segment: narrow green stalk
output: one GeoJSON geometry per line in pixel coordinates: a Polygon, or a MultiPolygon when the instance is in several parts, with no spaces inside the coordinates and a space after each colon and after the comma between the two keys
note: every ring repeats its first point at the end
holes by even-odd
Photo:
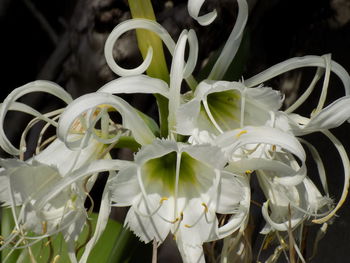
{"type": "MultiPolygon", "coordinates": [[[[11,209],[7,208],[2,208],[1,225],[1,237],[5,237],[10,235],[14,227],[14,221],[12,217],[12,214],[11,209]]],[[[16,250],[12,252],[12,253],[9,257],[6,262],[10,263],[14,263],[18,261],[17,260],[21,252],[21,250],[16,250]]],[[[5,249],[1,251],[1,255],[0,262],[4,262],[3,261],[7,255],[11,252],[11,249],[5,249]]]]}
{"type": "MultiPolygon", "coordinates": [[[[145,59],[149,47],[153,47],[153,56],[151,64],[147,70],[147,74],[152,77],[164,80],[165,82],[169,83],[169,72],[167,67],[163,49],[163,45],[161,39],[154,33],[147,30],[141,29],[137,29],[136,32],[138,42],[138,46],[143,57],[145,59]]],[[[152,5],[150,0],[128,0],[131,13],[133,18],[143,18],[151,20],[156,21],[156,20],[152,5]]],[[[160,131],[161,137],[166,137],[168,134],[167,120],[168,116],[168,100],[160,95],[156,94],[155,97],[156,97],[159,110],[160,124],[160,131]]]]}

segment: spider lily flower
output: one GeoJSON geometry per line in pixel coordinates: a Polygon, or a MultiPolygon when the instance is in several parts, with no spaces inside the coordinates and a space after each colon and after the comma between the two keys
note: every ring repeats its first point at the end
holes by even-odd
{"type": "Polygon", "coordinates": [[[249,184],[246,176],[239,175],[224,169],[226,161],[220,148],[207,145],[192,146],[184,143],[177,143],[171,140],[155,140],[152,144],[142,147],[136,155],[133,163],[121,170],[113,180],[111,187],[113,200],[116,206],[131,206],[126,218],[125,223],[143,242],[149,242],[154,239],[158,242],[163,242],[169,233],[173,234],[183,258],[184,262],[205,262],[202,247],[203,242],[220,239],[232,233],[241,227],[246,218],[249,209],[250,195],[249,184]],[[216,213],[223,214],[232,214],[227,224],[219,227],[216,213]]]}
{"type": "Polygon", "coordinates": [[[95,181],[96,177],[92,174],[87,180],[78,182],[65,189],[54,199],[47,202],[44,207],[40,208],[37,205],[37,201],[54,188],[60,180],[71,173],[74,168],[82,166],[99,157],[105,147],[98,142],[92,143],[81,152],[70,151],[60,140],[55,140],[42,152],[26,162],[14,159],[0,160],[3,170],[0,174],[1,187],[0,192],[0,200],[6,206],[12,207],[13,216],[16,224],[14,234],[6,239],[9,241],[19,239],[15,247],[21,248],[29,246],[45,237],[52,236],[60,232],[62,233],[69,247],[70,257],[73,262],[75,261],[74,246],[74,242],[79,235],[84,225],[87,218],[87,214],[84,204],[89,192],[95,181]],[[36,236],[27,236],[28,232],[36,233],[36,236]]]}
{"type": "MultiPolygon", "coordinates": [[[[107,84],[95,93],[82,96],[69,105],[61,117],[60,122],[65,124],[58,128],[58,135],[62,140],[67,141],[61,133],[65,134],[75,119],[84,112],[100,105],[106,105],[110,108],[115,108],[122,115],[124,127],[130,130],[132,135],[141,146],[140,150],[136,153],[134,161],[120,170],[116,176],[112,176],[111,199],[118,206],[131,206],[125,224],[146,243],[154,239],[161,243],[170,232],[176,237],[179,249],[185,262],[204,262],[202,243],[222,238],[232,233],[246,224],[250,197],[248,181],[245,174],[240,175],[230,170],[225,169],[226,160],[220,148],[212,146],[193,145],[176,141],[177,137],[176,127],[177,119],[177,110],[181,103],[180,89],[182,80],[190,75],[193,69],[192,58],[196,57],[196,53],[190,50],[189,61],[184,61],[185,46],[187,42],[195,46],[196,41],[193,31],[184,31],[179,38],[178,43],[173,47],[168,43],[174,55],[170,76],[170,88],[163,82],[145,76],[132,74],[119,68],[113,60],[108,62],[115,71],[127,75],[107,84]],[[158,93],[169,98],[169,109],[168,124],[170,133],[168,140],[158,140],[137,112],[122,99],[111,94],[127,93],[130,86],[133,92],[148,93],[158,93]],[[226,225],[219,227],[216,212],[231,215],[226,225]]],[[[119,26],[110,37],[106,44],[107,49],[120,34],[131,27],[143,26],[155,30],[162,30],[158,24],[144,20],[132,20],[119,26]]],[[[106,196],[106,203],[110,202],[106,196]]]]}
{"type": "MultiPolygon", "coordinates": [[[[316,74],[305,93],[289,108],[284,112],[279,111],[274,115],[276,116],[274,124],[277,127],[283,127],[287,129],[296,136],[301,136],[316,132],[321,132],[330,140],[338,152],[342,162],[344,170],[344,183],[341,197],[332,211],[325,216],[321,218],[312,221],[316,223],[323,223],[332,218],[344,202],[348,192],[350,175],[349,158],[342,144],[329,130],[339,126],[344,122],[350,119],[350,111],[348,106],[350,90],[350,76],[342,66],[331,60],[330,54],[321,57],[315,56],[307,56],[299,58],[293,58],[280,63],[245,81],[245,83],[249,88],[263,82],[290,70],[303,67],[317,67],[316,74]],[[318,104],[314,111],[310,115],[310,117],[301,116],[293,112],[309,97],[315,86],[324,73],[324,77],[322,90],[318,104]],[[345,96],[338,99],[326,107],[324,105],[326,100],[329,83],[329,77],[332,72],[336,74],[343,84],[345,92],[345,96]]],[[[319,168],[319,172],[324,190],[328,195],[328,188],[326,183],[324,167],[321,159],[315,147],[303,140],[301,141],[309,148],[319,168]]]]}
{"type": "MultiPolygon", "coordinates": [[[[81,231],[87,218],[84,203],[96,178],[92,173],[85,181],[79,181],[62,190],[54,200],[47,201],[41,208],[36,202],[56,187],[57,183],[77,169],[82,167],[94,160],[105,156],[106,145],[88,136],[84,136],[86,129],[83,122],[83,118],[75,122],[66,137],[72,139],[80,139],[84,144],[84,149],[80,148],[74,151],[67,148],[64,142],[59,139],[52,138],[42,142],[42,137],[49,125],[58,126],[57,119],[63,110],[57,110],[43,115],[29,106],[15,101],[20,97],[31,92],[46,92],[56,96],[69,104],[72,100],[70,95],[57,85],[47,81],[36,81],[16,89],[5,99],[0,108],[0,145],[4,150],[13,155],[19,155],[23,160],[23,153],[26,149],[25,137],[32,126],[40,120],[47,122],[41,131],[35,156],[26,161],[15,159],[1,159],[0,164],[2,168],[0,175],[1,186],[0,191],[0,201],[3,205],[11,207],[16,229],[6,240],[1,249],[6,248],[15,242],[14,248],[20,248],[27,247],[44,238],[62,232],[68,245],[69,255],[72,261],[76,261],[74,249],[74,243],[81,231]],[[36,117],[29,122],[23,133],[19,149],[12,145],[4,133],[3,125],[6,114],[10,110],[26,112],[36,117]],[[30,232],[37,236],[29,236],[30,232]],[[48,144],[47,148],[41,150],[48,144]]],[[[98,109],[90,114],[90,121],[96,121],[98,109]]]]}
{"type": "MultiPolygon", "coordinates": [[[[225,132],[239,128],[245,130],[244,126],[263,126],[275,128],[294,136],[300,136],[315,132],[322,132],[329,138],[339,152],[344,168],[344,185],[342,195],[339,201],[332,211],[322,218],[314,219],[314,222],[322,223],[331,218],[344,202],[349,184],[349,172],[348,157],[341,143],[327,130],[338,126],[350,118],[350,113],[348,105],[349,99],[348,95],[339,99],[323,109],[327,91],[330,72],[335,73],[343,83],[347,95],[350,90],[350,78],[348,74],[340,65],[333,61],[327,55],[322,57],[312,56],[291,59],[276,65],[265,71],[241,83],[235,82],[211,81],[205,81],[199,84],[194,94],[193,98],[179,107],[177,129],[180,134],[192,135],[190,140],[196,143],[204,142],[213,143],[217,136],[225,137],[225,132]],[[312,66],[318,68],[316,75],[305,94],[293,105],[283,113],[280,109],[283,99],[277,91],[262,87],[262,82],[293,69],[312,66]],[[325,71],[325,75],[321,97],[316,109],[309,118],[293,113],[293,111],[303,103],[325,71]]],[[[265,138],[261,137],[260,146],[258,142],[249,149],[244,150],[251,153],[253,148],[258,147],[252,152],[260,154],[258,149],[263,149],[265,138]]],[[[296,182],[303,183],[299,179],[304,177],[300,176],[295,178],[296,182]]],[[[323,162],[316,156],[318,165],[323,162]]],[[[273,160],[276,155],[267,158],[273,160]]],[[[320,174],[325,174],[323,170],[320,174]]],[[[324,178],[320,180],[325,182],[324,178]]]]}
{"type": "Polygon", "coordinates": [[[264,174],[264,171],[258,171],[257,174],[260,186],[268,200],[263,204],[262,213],[267,223],[261,231],[262,234],[266,234],[272,231],[288,231],[289,229],[293,229],[305,220],[312,218],[320,218],[328,214],[333,204],[331,199],[327,196],[323,196],[311,180],[307,176],[300,184],[293,186],[284,185],[274,182],[269,175],[264,174]]]}
{"type": "Polygon", "coordinates": [[[181,105],[178,111],[178,116],[177,131],[181,134],[188,135],[192,135],[198,130],[203,131],[205,130],[214,135],[218,135],[228,131],[249,125],[259,126],[264,125],[270,120],[270,111],[275,112],[281,107],[283,99],[279,92],[275,91],[270,88],[260,87],[247,89],[243,83],[238,82],[216,81],[203,81],[198,86],[194,94],[194,98],[188,102],[181,105]]]}
{"type": "MultiPolygon", "coordinates": [[[[146,76],[131,76],[133,77],[122,78],[112,81],[101,88],[98,92],[81,96],[69,104],[61,115],[59,120],[57,132],[58,139],[65,147],[67,151],[76,152],[81,154],[85,152],[90,153],[90,149],[94,147],[92,142],[96,142],[103,146],[101,156],[109,149],[108,145],[112,146],[116,144],[121,136],[128,136],[134,139],[140,145],[148,144],[153,142],[158,129],[156,124],[143,114],[139,112],[122,99],[111,94],[128,93],[136,91],[148,93],[148,92],[161,94],[166,97],[168,93],[167,84],[160,80],[150,78],[146,76]],[[109,112],[114,111],[119,112],[122,117],[122,128],[118,128],[118,132],[114,132],[116,125],[110,118],[109,112]],[[83,128],[81,132],[83,136],[72,136],[72,130],[77,129],[77,122],[83,128]],[[101,119],[101,132],[96,131],[95,126],[97,119],[101,119]]],[[[79,185],[87,180],[85,179],[93,174],[104,171],[109,171],[114,176],[115,170],[118,170],[122,161],[118,160],[90,160],[81,165],[76,165],[76,169],[67,174],[55,185],[39,197],[35,204],[39,210],[43,209],[49,204],[61,196],[61,192],[73,185],[79,185]]],[[[110,211],[110,204],[109,183],[108,183],[103,194],[96,230],[86,246],[80,262],[86,262],[90,253],[103,231],[107,223],[110,211]]]]}

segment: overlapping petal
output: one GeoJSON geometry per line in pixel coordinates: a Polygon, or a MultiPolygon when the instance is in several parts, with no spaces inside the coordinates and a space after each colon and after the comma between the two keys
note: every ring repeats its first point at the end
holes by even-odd
{"type": "Polygon", "coordinates": [[[156,140],[150,145],[146,145],[136,154],[134,164],[126,167],[113,179],[112,188],[112,199],[118,207],[132,204],[126,219],[126,224],[141,240],[148,242],[154,239],[162,243],[170,231],[174,235],[185,262],[196,262],[193,257],[201,257],[203,242],[215,240],[231,233],[238,229],[243,223],[249,208],[249,189],[247,181],[229,171],[223,171],[226,160],[219,148],[207,145],[201,145],[193,146],[169,140],[156,140]],[[231,214],[235,218],[229,221],[228,226],[219,227],[216,212],[231,214]],[[126,185],[132,190],[130,194],[122,190],[126,185]],[[198,252],[191,255],[186,254],[193,250],[198,252]],[[239,191],[231,196],[233,190],[239,191]]]}

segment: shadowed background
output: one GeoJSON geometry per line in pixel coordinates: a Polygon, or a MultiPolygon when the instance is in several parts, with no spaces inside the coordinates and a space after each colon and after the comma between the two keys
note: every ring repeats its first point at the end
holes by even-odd
{"type": "MultiPolygon", "coordinates": [[[[95,91],[105,83],[117,77],[107,66],[103,54],[103,46],[109,32],[119,23],[130,18],[127,0],[0,0],[0,25],[1,39],[0,43],[1,73],[1,101],[13,89],[33,80],[40,79],[51,80],[61,85],[75,98],[79,95],[95,91]]],[[[235,65],[226,76],[226,80],[237,80],[241,78],[248,78],[277,63],[294,56],[331,54],[333,59],[350,71],[350,2],[346,0],[273,0],[269,1],[249,0],[250,15],[244,40],[235,65]]],[[[205,1],[204,11],[216,7],[219,16],[209,27],[202,27],[189,17],[186,7],[187,1],[180,0],[172,1],[152,1],[158,21],[166,28],[176,41],[182,29],[194,28],[199,39],[199,59],[196,70],[198,75],[204,77],[209,57],[215,54],[225,42],[234,24],[237,11],[237,7],[234,0],[205,1]]],[[[350,248],[350,204],[347,200],[330,227],[326,236],[320,243],[318,254],[311,262],[345,262],[350,248]]],[[[325,142],[324,137],[316,135],[307,137],[319,150],[327,168],[331,194],[335,201],[339,199],[343,178],[341,164],[330,143],[325,142]]],[[[286,93],[286,106],[291,104],[295,99],[307,86],[316,70],[294,71],[274,79],[265,84],[286,93]]],[[[134,33],[130,32],[123,35],[115,46],[115,55],[119,64],[126,67],[137,66],[141,60],[134,33]]],[[[6,119],[5,130],[13,142],[17,141],[28,118],[21,114],[15,114],[6,119]]],[[[43,111],[48,111],[64,105],[47,95],[25,96],[24,101],[43,111]]],[[[124,96],[134,106],[150,115],[157,116],[154,100],[151,96],[136,96],[124,96]]],[[[332,75],[329,91],[329,102],[344,94],[340,81],[332,75]]],[[[346,124],[333,131],[350,151],[349,131],[350,125],[346,124]]],[[[260,210],[251,206],[256,219],[253,240],[262,240],[258,233],[263,226],[260,210]]],[[[308,114],[317,104],[317,91],[298,112],[308,114]]],[[[159,253],[159,262],[179,262],[178,256],[159,253]]],[[[307,245],[311,246],[317,228],[311,227],[307,245]]],[[[316,180],[314,164],[310,163],[309,176],[316,180]]],[[[122,219],[125,209],[113,213],[117,218],[122,219]]],[[[256,241],[253,245],[254,252],[258,250],[259,246],[256,241]]],[[[252,198],[261,198],[258,189],[252,198]]],[[[119,157],[126,157],[127,153],[117,153],[119,157]]],[[[98,199],[100,189],[96,187],[95,191],[98,199]]],[[[170,241],[163,246],[173,247],[170,241]]],[[[172,58],[167,54],[168,63],[172,58]]],[[[311,249],[307,248],[309,257],[311,249]]]]}

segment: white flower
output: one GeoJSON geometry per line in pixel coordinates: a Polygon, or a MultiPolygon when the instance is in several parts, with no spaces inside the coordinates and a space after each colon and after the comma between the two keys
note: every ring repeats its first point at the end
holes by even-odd
{"type": "Polygon", "coordinates": [[[244,225],[249,210],[250,194],[248,177],[232,173],[224,168],[226,160],[219,148],[206,145],[193,146],[168,140],[156,140],[153,144],[145,146],[136,154],[135,160],[131,165],[120,171],[118,175],[114,178],[111,186],[112,198],[116,206],[131,206],[125,221],[126,225],[144,242],[148,242],[154,239],[162,243],[169,233],[173,234],[183,258],[184,262],[204,262],[202,243],[222,238],[232,233],[244,225]],[[219,227],[216,213],[223,214],[232,214],[227,224],[219,227]]]}
{"type": "Polygon", "coordinates": [[[332,201],[330,198],[323,196],[309,178],[305,178],[300,184],[293,186],[283,185],[275,182],[267,175],[262,171],[258,171],[258,177],[259,183],[268,201],[264,203],[262,210],[263,215],[268,224],[261,231],[261,233],[266,234],[272,231],[288,231],[289,228],[293,229],[306,219],[311,218],[324,216],[329,213],[332,205],[332,201]],[[269,209],[271,210],[271,214],[269,213],[269,209]]]}
{"type": "Polygon", "coordinates": [[[69,150],[62,142],[57,139],[38,155],[25,162],[14,159],[0,160],[3,170],[0,174],[0,200],[4,205],[12,207],[13,214],[16,225],[15,234],[10,239],[15,238],[16,234],[22,239],[23,243],[19,244],[19,247],[30,245],[32,241],[31,240],[38,241],[45,237],[61,232],[68,243],[74,242],[80,233],[85,223],[87,216],[84,205],[85,200],[97,176],[93,176],[85,181],[78,182],[65,189],[54,199],[47,201],[43,207],[38,207],[37,202],[49,192],[66,176],[76,169],[88,164],[102,153],[104,146],[97,142],[91,143],[89,147],[79,152],[69,150]],[[33,232],[38,236],[27,239],[26,233],[33,232]],[[20,208],[18,213],[16,207],[20,208]]]}
{"type": "Polygon", "coordinates": [[[180,106],[178,113],[177,131],[181,134],[189,135],[193,135],[196,129],[202,130],[206,130],[212,134],[217,135],[227,131],[239,128],[249,125],[259,126],[264,125],[270,120],[270,111],[275,112],[281,107],[282,101],[282,97],[279,92],[266,87],[249,88],[245,87],[243,83],[238,82],[216,81],[203,81],[198,86],[194,94],[194,98],[188,102],[180,106]]]}
{"type": "MultiPolygon", "coordinates": [[[[12,234],[6,237],[1,249],[9,247],[18,248],[27,247],[44,238],[62,232],[67,243],[70,259],[75,262],[75,242],[83,227],[87,218],[84,203],[87,196],[96,179],[96,175],[91,172],[86,180],[77,181],[63,189],[55,199],[49,199],[39,204],[41,200],[57,186],[63,179],[79,169],[88,165],[92,161],[107,156],[104,152],[106,148],[104,143],[91,137],[91,132],[86,130],[84,118],[91,122],[97,121],[99,110],[94,109],[88,116],[82,117],[73,124],[63,137],[67,139],[80,141],[81,146],[74,150],[68,149],[64,142],[59,139],[52,138],[42,143],[42,137],[49,125],[58,126],[57,119],[63,110],[61,109],[44,114],[40,113],[29,106],[16,101],[23,95],[33,92],[46,92],[56,96],[69,104],[72,100],[70,95],[57,85],[46,81],[36,81],[15,89],[3,102],[0,109],[0,144],[3,149],[14,156],[19,155],[21,159],[0,159],[1,170],[0,175],[0,201],[3,205],[11,207],[15,224],[15,228],[12,234]],[[4,133],[4,127],[3,123],[6,115],[9,110],[22,111],[35,116],[29,123],[22,134],[19,148],[14,147],[4,133]],[[26,136],[31,127],[42,119],[48,123],[42,127],[35,155],[30,160],[23,161],[23,154],[26,150],[26,136]],[[30,232],[37,236],[28,236],[30,232]]],[[[103,135],[109,131],[101,131],[103,135]]]]}

